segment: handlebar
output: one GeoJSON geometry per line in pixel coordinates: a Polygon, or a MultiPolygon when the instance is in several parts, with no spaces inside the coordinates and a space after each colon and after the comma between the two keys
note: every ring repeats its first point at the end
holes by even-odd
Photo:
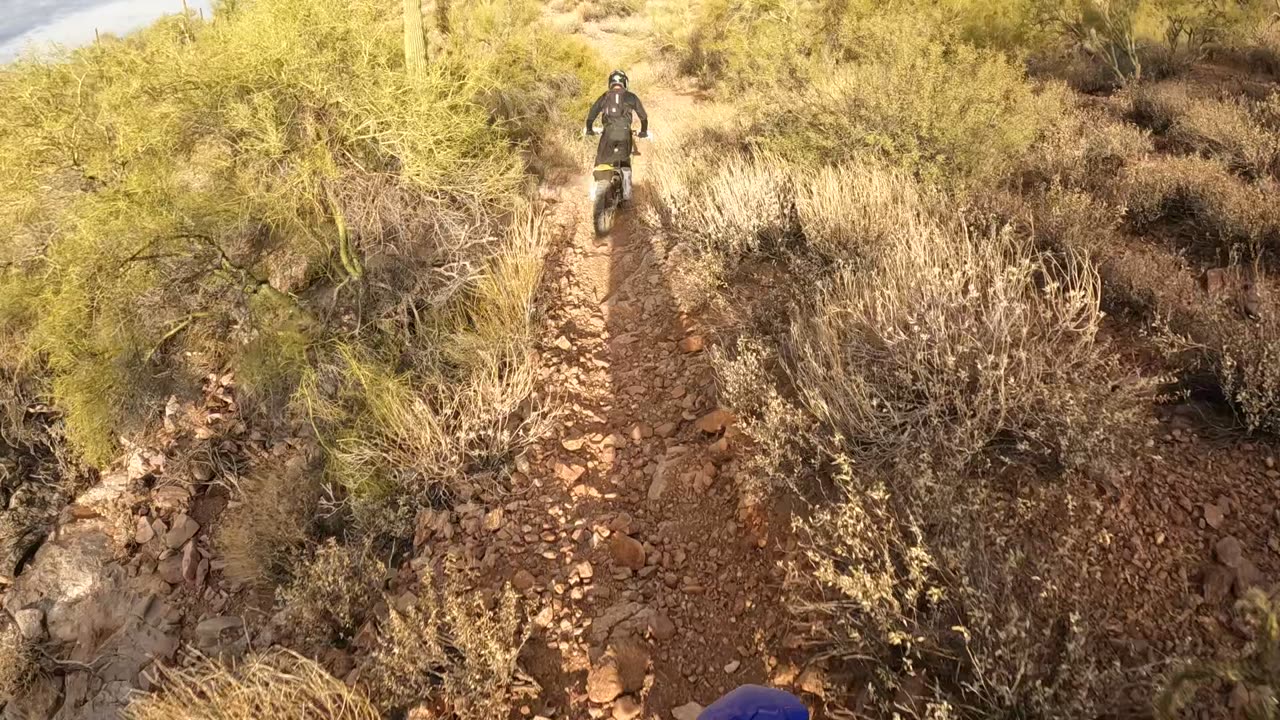
{"type": "MultiPolygon", "coordinates": [[[[632,136],[639,139],[650,140],[650,141],[654,140],[654,135],[652,131],[649,132],[644,135],[641,135],[633,129],[631,132],[632,136]]],[[[584,129],[582,133],[583,137],[594,137],[600,135],[593,130],[589,131],[584,129]]]]}

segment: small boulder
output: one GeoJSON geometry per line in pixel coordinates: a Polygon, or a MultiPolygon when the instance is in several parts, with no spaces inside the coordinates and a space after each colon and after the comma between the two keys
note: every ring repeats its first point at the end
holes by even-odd
{"type": "Polygon", "coordinates": [[[587,681],[587,688],[588,698],[591,702],[603,704],[610,703],[623,694],[624,690],[622,679],[616,658],[607,654],[598,664],[592,667],[588,674],[587,681]]]}
{"type": "Polygon", "coordinates": [[[181,554],[176,553],[160,560],[157,567],[157,571],[161,578],[167,583],[171,585],[177,585],[182,584],[184,580],[183,571],[183,558],[181,554]]]}
{"type": "Polygon", "coordinates": [[[525,592],[533,588],[536,583],[535,577],[528,571],[524,569],[519,569],[513,576],[511,582],[514,588],[520,592],[525,592]]]}
{"type": "Polygon", "coordinates": [[[1222,525],[1225,519],[1225,512],[1218,505],[1211,503],[1204,503],[1203,508],[1204,518],[1207,525],[1214,530],[1219,529],[1222,525]]]}
{"type": "Polygon", "coordinates": [[[620,566],[637,571],[645,567],[646,554],[642,544],[624,533],[616,533],[610,539],[610,550],[614,559],[620,566]]]}
{"type": "Polygon", "coordinates": [[[1244,560],[1243,544],[1236,538],[1232,536],[1222,538],[1215,544],[1215,555],[1220,563],[1229,568],[1237,568],[1244,560]]]}
{"type": "Polygon", "coordinates": [[[668,640],[674,637],[676,629],[673,622],[663,613],[655,612],[649,617],[648,628],[650,633],[654,639],[661,641],[668,640]]]}
{"type": "Polygon", "coordinates": [[[27,639],[37,641],[43,640],[47,633],[45,627],[45,615],[43,611],[37,608],[28,608],[18,610],[13,613],[13,619],[22,635],[27,639]]]}
{"type": "Polygon", "coordinates": [[[696,421],[695,426],[698,430],[706,434],[712,435],[720,433],[733,423],[733,416],[729,411],[722,408],[711,411],[711,412],[704,415],[696,421]]]}
{"type": "Polygon", "coordinates": [[[136,527],[134,540],[139,545],[144,545],[149,542],[155,537],[156,533],[149,520],[143,516],[138,516],[136,523],[136,527]]]}
{"type": "Polygon", "coordinates": [[[810,665],[803,670],[796,682],[797,687],[802,691],[820,697],[824,697],[826,690],[826,678],[824,670],[819,665],[810,665]]]}
{"type": "Polygon", "coordinates": [[[181,570],[183,578],[190,583],[195,581],[201,557],[198,552],[194,541],[188,541],[183,549],[181,570]]]}
{"type": "Polygon", "coordinates": [[[679,342],[679,347],[682,352],[689,354],[701,352],[705,347],[705,340],[702,336],[696,335],[692,335],[684,338],[679,342]]]}
{"type": "Polygon", "coordinates": [[[691,702],[671,710],[671,714],[674,720],[697,720],[704,709],[703,706],[695,702],[691,702]]]}
{"type": "Polygon", "coordinates": [[[165,535],[165,541],[168,547],[175,550],[182,548],[200,529],[200,525],[193,519],[184,513],[174,519],[173,525],[165,535]]]}
{"type": "Polygon", "coordinates": [[[640,693],[644,688],[646,675],[650,664],[650,657],[647,645],[631,634],[622,634],[611,643],[608,652],[616,658],[618,670],[624,693],[640,693]]]}
{"type": "Polygon", "coordinates": [[[614,720],[635,720],[640,717],[643,711],[643,705],[631,695],[623,695],[616,700],[613,705],[612,716],[614,720]]]}

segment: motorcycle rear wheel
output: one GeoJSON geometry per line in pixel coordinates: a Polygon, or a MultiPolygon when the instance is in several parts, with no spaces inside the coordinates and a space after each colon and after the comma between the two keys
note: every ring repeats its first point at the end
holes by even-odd
{"type": "Polygon", "coordinates": [[[605,236],[611,231],[614,221],[619,199],[619,190],[615,182],[607,181],[597,182],[593,212],[594,229],[597,236],[605,236]]]}

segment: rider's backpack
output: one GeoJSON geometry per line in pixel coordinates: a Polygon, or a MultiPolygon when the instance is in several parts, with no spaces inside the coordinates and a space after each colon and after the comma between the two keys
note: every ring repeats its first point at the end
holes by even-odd
{"type": "Polygon", "coordinates": [[[617,123],[630,127],[632,120],[632,111],[626,100],[626,90],[622,88],[613,88],[606,93],[603,115],[605,125],[613,125],[617,123]]]}

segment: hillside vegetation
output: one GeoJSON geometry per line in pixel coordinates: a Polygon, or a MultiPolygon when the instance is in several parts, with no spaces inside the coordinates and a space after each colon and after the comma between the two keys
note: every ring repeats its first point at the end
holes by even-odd
{"type": "MultiPolygon", "coordinates": [[[[756,444],[757,479],[765,496],[779,485],[813,498],[800,593],[827,657],[841,659],[829,704],[923,717],[1096,717],[1132,702],[1118,688],[1158,684],[1153,669],[1122,666],[1093,622],[1097,542],[1107,542],[1095,482],[1130,476],[1136,465],[1125,457],[1145,435],[1153,401],[1196,385],[1226,400],[1245,431],[1274,430],[1280,397],[1272,369],[1280,340],[1269,298],[1276,226],[1275,105],[1275,5],[1261,2],[757,2],[707,0],[689,5],[650,2],[654,48],[713,94],[737,104],[734,118],[711,118],[658,160],[653,221],[661,227],[674,289],[688,310],[713,314],[725,339],[717,359],[722,390],[756,444]],[[1129,333],[1156,339],[1141,352],[1162,360],[1135,367],[1129,333]],[[1239,90],[1205,75],[1207,66],[1241,68],[1239,90]]],[[[1272,698],[1269,680],[1230,678],[1272,698]]]]}
{"type": "MultiPolygon", "coordinates": [[[[0,337],[1,577],[17,572],[68,502],[99,475],[144,463],[151,442],[171,451],[150,470],[128,477],[153,499],[180,473],[221,505],[207,532],[237,613],[261,618],[273,645],[156,668],[128,710],[132,718],[501,718],[532,715],[540,691],[586,706],[577,667],[549,672],[564,688],[541,688],[521,665],[535,626],[582,636],[604,607],[566,619],[596,570],[556,545],[640,556],[613,576],[701,596],[673,567],[687,552],[631,539],[632,517],[553,453],[594,444],[610,462],[628,441],[599,418],[563,427],[598,438],[561,436],[538,352],[537,294],[545,283],[544,204],[551,169],[583,150],[560,146],[611,66],[642,60],[656,82],[687,83],[699,114],[645,150],[641,194],[625,232],[654,259],[682,315],[708,325],[717,401],[734,414],[711,433],[670,423],[666,451],[688,433],[742,462],[732,483],[744,507],[804,505],[779,539],[796,634],[779,654],[807,668],[797,684],[826,717],[1076,718],[1233,712],[1252,718],[1277,718],[1277,601],[1262,577],[1280,555],[1271,449],[1280,423],[1280,317],[1273,303],[1280,232],[1280,4],[1258,0],[533,0],[222,0],[209,20],[173,15],[136,34],[0,68],[0,337]],[[1224,468],[1177,430],[1157,445],[1158,426],[1192,399],[1225,413],[1220,440],[1254,453],[1224,468]],[[453,535],[501,530],[557,566],[554,578],[484,585],[497,555],[453,535]],[[503,519],[514,494],[546,499],[564,532],[503,519]],[[1164,497],[1166,453],[1209,497],[1164,497]],[[602,59],[576,31],[639,42],[602,59]],[[1263,460],[1272,485],[1245,486],[1235,470],[1263,460]],[[1166,553],[1133,591],[1126,562],[1166,553]],[[595,516],[566,529],[557,491],[595,516]],[[541,440],[554,447],[533,469],[523,451],[541,440]],[[1244,542],[1217,534],[1228,506],[1244,542]],[[1159,533],[1132,524],[1138,508],[1159,516],[1159,533]],[[530,590],[551,603],[536,621],[530,590]]],[[[38,678],[73,667],[57,643],[34,641],[0,617],[0,708],[38,678]]],[[[639,713],[654,680],[646,653],[635,683],[590,710],[639,713]]],[[[127,508],[129,549],[143,553],[163,506],[127,508]]],[[[611,391],[670,395],[693,421],[697,391],[640,381],[611,391]]],[[[149,561],[201,567],[193,532],[149,561]]],[[[639,478],[666,473],[668,457],[629,457],[639,478]]],[[[680,479],[712,485],[722,456],[680,479]]],[[[615,317],[650,318],[651,297],[615,317]]],[[[656,429],[634,425],[636,453],[656,429]]],[[[717,655],[705,668],[741,666],[717,655]]]]}
{"type": "MultiPolygon", "coordinates": [[[[0,374],[6,386],[5,450],[15,456],[55,444],[65,490],[157,432],[174,432],[173,408],[200,397],[209,377],[236,392],[225,408],[240,424],[217,439],[212,462],[248,467],[236,451],[257,439],[309,434],[323,451],[302,471],[257,461],[235,481],[236,501],[217,533],[229,577],[270,597],[284,583],[281,597],[317,644],[298,647],[313,657],[383,599],[375,557],[413,537],[413,519],[463,476],[503,468],[538,419],[532,394],[531,307],[546,241],[528,197],[527,168],[547,149],[540,140],[602,72],[593,51],[542,26],[541,5],[528,0],[481,0],[435,6],[422,16],[393,2],[225,0],[206,22],[193,14],[167,17],[143,31],[64,53],[23,59],[0,70],[0,97],[9,111],[0,129],[0,274],[0,374]],[[42,426],[25,413],[36,399],[49,409],[42,426]]],[[[174,695],[138,704],[141,717],[278,717],[372,716],[374,706],[303,657],[276,654],[231,671],[208,665],[167,675],[174,695]],[[296,708],[254,694],[279,692],[286,677],[296,708]]],[[[401,662],[405,643],[437,643],[434,663],[385,669],[386,691],[376,702],[428,701],[450,664],[463,667],[444,698],[464,709],[486,695],[469,717],[491,717],[502,704],[513,662],[467,655],[492,649],[451,631],[447,652],[435,632],[481,610],[456,606],[457,585],[439,601],[450,618],[413,615],[386,637],[382,664],[401,662]]],[[[25,514],[15,500],[0,539],[15,543],[38,531],[48,516],[25,514]]],[[[514,605],[504,626],[507,654],[520,647],[514,605]]]]}

